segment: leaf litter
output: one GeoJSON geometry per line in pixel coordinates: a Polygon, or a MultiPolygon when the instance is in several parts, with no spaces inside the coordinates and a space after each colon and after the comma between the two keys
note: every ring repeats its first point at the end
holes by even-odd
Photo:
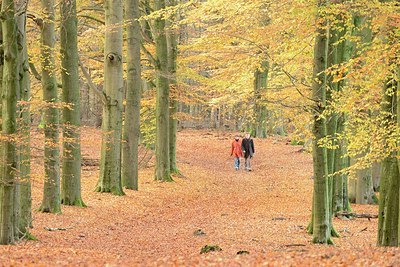
{"type": "MultiPolygon", "coordinates": [[[[334,217],[334,225],[342,237],[334,239],[336,246],[311,245],[311,236],[306,233],[306,227],[310,220],[312,192],[312,157],[305,153],[294,153],[302,147],[288,145],[285,139],[255,139],[256,153],[252,163],[253,172],[234,171],[233,160],[229,155],[230,143],[234,133],[200,130],[185,130],[178,133],[178,166],[183,175],[175,177],[172,183],[153,181],[154,164],[150,163],[151,167],[140,170],[139,192],[125,190],[126,195],[121,197],[93,192],[98,178],[99,168],[97,164],[86,164],[82,170],[82,193],[86,208],[63,206],[61,215],[45,214],[37,211],[42,198],[43,170],[43,157],[40,149],[33,149],[32,165],[33,227],[31,232],[39,241],[23,241],[14,246],[0,246],[0,266],[202,266],[206,265],[221,266],[297,265],[305,266],[318,265],[324,266],[339,265],[382,265],[389,266],[400,265],[399,248],[376,248],[377,219],[365,219],[341,220],[334,217]],[[224,250],[200,254],[201,248],[213,243],[224,250]],[[47,229],[65,229],[51,232],[47,229]]],[[[101,133],[99,129],[84,127],[82,131],[82,153],[87,162],[96,163],[100,157],[101,133]]],[[[351,205],[356,214],[377,214],[377,205],[351,205]]],[[[32,132],[32,146],[43,147],[42,132],[32,132]]]]}

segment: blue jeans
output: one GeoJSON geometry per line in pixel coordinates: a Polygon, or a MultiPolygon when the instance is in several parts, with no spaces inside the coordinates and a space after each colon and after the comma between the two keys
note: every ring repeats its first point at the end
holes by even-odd
{"type": "Polygon", "coordinates": [[[234,160],[234,165],[236,170],[238,170],[240,166],[240,158],[239,157],[235,157],[234,160]]]}

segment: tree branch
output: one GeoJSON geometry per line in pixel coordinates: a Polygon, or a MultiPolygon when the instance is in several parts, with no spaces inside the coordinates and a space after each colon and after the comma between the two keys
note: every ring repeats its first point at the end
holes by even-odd
{"type": "Polygon", "coordinates": [[[153,43],[154,45],[154,42],[142,28],[140,30],[143,40],[144,40],[148,43],[153,43]]]}
{"type": "Polygon", "coordinates": [[[106,96],[104,94],[93,82],[90,75],[87,70],[83,65],[79,57],[78,58],[79,65],[80,67],[82,72],[86,79],[90,89],[92,89],[93,92],[101,98],[103,104],[106,104],[107,102],[106,96]]]}
{"type": "Polygon", "coordinates": [[[156,60],[152,54],[148,51],[142,42],[141,43],[141,47],[144,52],[148,58],[151,63],[155,66],[156,66],[156,60]]]}
{"type": "MultiPolygon", "coordinates": [[[[298,88],[297,86],[295,77],[285,70],[283,65],[278,63],[279,62],[274,61],[270,54],[267,52],[268,48],[266,48],[258,44],[254,41],[243,37],[231,34],[225,33],[225,35],[243,40],[250,43],[254,45],[264,53],[271,62],[279,66],[282,71],[290,80],[290,81],[295,88],[298,93],[303,97],[313,102],[318,102],[313,99],[304,95],[298,88]]],[[[300,84],[309,88],[311,88],[311,86],[301,82],[300,84]]]]}
{"type": "Polygon", "coordinates": [[[31,12],[27,12],[27,18],[28,18],[35,22],[38,27],[41,28],[43,27],[43,18],[42,18],[38,15],[31,12]]]}
{"type": "MultiPolygon", "coordinates": [[[[40,81],[42,80],[42,77],[38,71],[35,66],[32,62],[29,62],[29,67],[31,74],[33,74],[36,79],[40,81]]],[[[62,88],[62,83],[57,83],[57,87],[60,88],[62,88]]]]}
{"type": "Polygon", "coordinates": [[[99,23],[103,25],[105,25],[105,22],[100,19],[98,19],[92,16],[88,15],[78,15],[78,17],[83,18],[89,19],[99,23]]]}
{"type": "Polygon", "coordinates": [[[32,73],[37,80],[41,81],[42,77],[41,76],[37,70],[35,66],[32,62],[29,62],[29,65],[31,73],[32,73]]]}

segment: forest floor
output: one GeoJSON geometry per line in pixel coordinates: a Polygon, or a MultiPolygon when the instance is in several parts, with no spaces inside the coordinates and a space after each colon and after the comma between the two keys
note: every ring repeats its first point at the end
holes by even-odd
{"type": "MultiPolygon", "coordinates": [[[[312,160],[310,154],[299,152],[301,147],[288,145],[286,139],[255,139],[256,150],[252,172],[235,171],[229,152],[233,134],[213,131],[197,130],[186,130],[178,133],[178,165],[184,176],[174,178],[175,182],[169,183],[153,181],[154,167],[150,161],[150,167],[140,170],[139,192],[125,190],[126,195],[122,197],[93,192],[98,176],[98,161],[100,154],[101,134],[98,129],[82,128],[82,150],[85,164],[82,175],[82,192],[87,208],[69,207],[63,206],[61,215],[45,214],[38,212],[42,196],[43,164],[43,141],[39,132],[33,133],[32,166],[34,219],[32,233],[39,241],[23,241],[16,246],[0,246],[0,266],[202,266],[206,265],[221,266],[300,265],[319,265],[400,266],[400,250],[391,248],[379,248],[375,247],[377,232],[377,219],[334,220],[334,224],[342,238],[334,238],[335,246],[311,245],[311,236],[306,233],[306,227],[310,219],[312,192],[312,160]],[[223,251],[200,254],[200,249],[206,245],[218,245],[223,251]],[[64,228],[65,230],[49,231],[44,228],[64,228]],[[248,254],[237,255],[238,251],[248,251],[248,254]]],[[[351,205],[355,213],[377,214],[377,206],[351,205]]]]}

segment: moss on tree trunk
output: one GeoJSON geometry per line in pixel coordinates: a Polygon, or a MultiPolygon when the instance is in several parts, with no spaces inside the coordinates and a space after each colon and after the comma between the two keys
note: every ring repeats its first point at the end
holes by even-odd
{"type": "MultiPolygon", "coordinates": [[[[154,24],[156,49],[156,64],[155,68],[156,74],[156,88],[157,92],[156,101],[156,138],[155,151],[156,155],[155,178],[156,180],[167,181],[172,181],[170,169],[169,138],[169,122],[170,118],[169,105],[169,92],[168,65],[168,54],[167,41],[165,29],[165,20],[162,16],[158,16],[155,20],[154,24]]],[[[165,0],[154,0],[154,11],[165,9],[165,0]]]]}
{"type": "Polygon", "coordinates": [[[32,227],[32,215],[31,208],[32,204],[30,172],[30,126],[31,120],[30,115],[30,78],[28,57],[26,39],[26,10],[17,17],[17,24],[19,37],[18,40],[18,54],[20,97],[22,101],[20,105],[20,125],[19,130],[21,139],[21,143],[19,146],[19,159],[20,163],[19,166],[20,174],[19,203],[20,207],[19,209],[18,232],[20,237],[25,236],[29,233],[28,229],[32,227]]]}
{"type": "MultiPolygon", "coordinates": [[[[176,117],[178,105],[177,95],[178,93],[178,84],[176,78],[177,65],[178,47],[178,35],[173,27],[173,24],[177,18],[177,14],[175,14],[169,19],[173,20],[168,24],[167,44],[168,50],[168,70],[169,84],[172,89],[172,93],[170,96],[169,135],[169,145],[170,165],[170,169],[171,173],[179,173],[177,165],[176,153],[177,129],[177,117],[176,117]]],[[[168,0],[167,2],[168,6],[175,6],[178,2],[175,0],[168,0]]]]}
{"type": "Polygon", "coordinates": [[[140,25],[138,19],[140,16],[138,0],[125,0],[125,17],[127,32],[127,68],[126,91],[126,98],[125,117],[123,133],[122,154],[122,185],[128,189],[138,190],[138,149],[140,134],[140,110],[141,88],[142,80],[141,82],[140,44],[141,40],[140,25]]]}
{"type": "Polygon", "coordinates": [[[104,93],[106,98],[106,102],[103,107],[102,138],[102,142],[100,168],[100,176],[95,191],[100,192],[110,192],[115,195],[123,195],[121,179],[121,148],[122,126],[123,92],[123,77],[122,54],[123,35],[122,31],[123,9],[122,0],[105,0],[106,31],[105,38],[105,46],[104,50],[105,54],[104,71],[104,93]]]}
{"type": "Polygon", "coordinates": [[[81,157],[80,134],[80,88],[79,84],[78,61],[77,26],[76,7],[76,0],[62,0],[60,5],[61,21],[61,47],[62,79],[62,99],[64,104],[69,105],[63,108],[63,149],[62,174],[61,203],[65,205],[85,206],[82,200],[81,193],[81,157]]]}
{"type": "Polygon", "coordinates": [[[17,169],[17,152],[15,140],[12,135],[16,135],[17,127],[16,117],[17,109],[17,96],[19,92],[17,34],[17,28],[14,16],[15,12],[14,7],[14,1],[7,0],[3,0],[1,8],[1,21],[3,41],[4,57],[4,62],[2,86],[2,132],[7,138],[1,141],[0,152],[1,159],[0,166],[0,244],[13,244],[15,239],[16,229],[14,213],[19,207],[15,205],[15,187],[17,176],[16,167],[17,169]]]}
{"type": "MultiPolygon", "coordinates": [[[[320,12],[318,16],[318,21],[324,21],[317,28],[317,34],[314,47],[314,65],[312,91],[312,97],[315,102],[313,107],[314,113],[314,122],[312,130],[313,134],[313,158],[314,180],[313,209],[313,243],[319,243],[332,244],[331,233],[329,198],[328,176],[327,153],[326,148],[320,146],[319,141],[327,136],[326,122],[322,115],[325,109],[326,103],[326,75],[325,71],[327,67],[328,37],[328,30],[323,26],[326,26],[326,20],[320,12]]],[[[327,2],[323,0],[318,0],[318,7],[323,8],[327,2]]]]}
{"type": "MultiPolygon", "coordinates": [[[[261,65],[259,69],[257,69],[254,75],[254,121],[252,129],[253,129],[253,135],[256,137],[263,138],[267,137],[267,107],[262,103],[263,95],[267,90],[268,79],[269,67],[269,62],[266,60],[264,60],[261,65]]],[[[270,116],[269,120],[273,120],[273,116],[270,116]]]]}
{"type": "Polygon", "coordinates": [[[54,52],[55,46],[55,19],[54,8],[55,2],[52,0],[41,0],[41,4],[44,12],[44,18],[42,27],[41,36],[42,75],[42,81],[43,99],[47,105],[44,112],[45,152],[45,175],[43,199],[39,210],[43,212],[61,213],[60,188],[60,172],[59,129],[59,111],[57,106],[58,100],[57,84],[56,80],[54,52]]]}

